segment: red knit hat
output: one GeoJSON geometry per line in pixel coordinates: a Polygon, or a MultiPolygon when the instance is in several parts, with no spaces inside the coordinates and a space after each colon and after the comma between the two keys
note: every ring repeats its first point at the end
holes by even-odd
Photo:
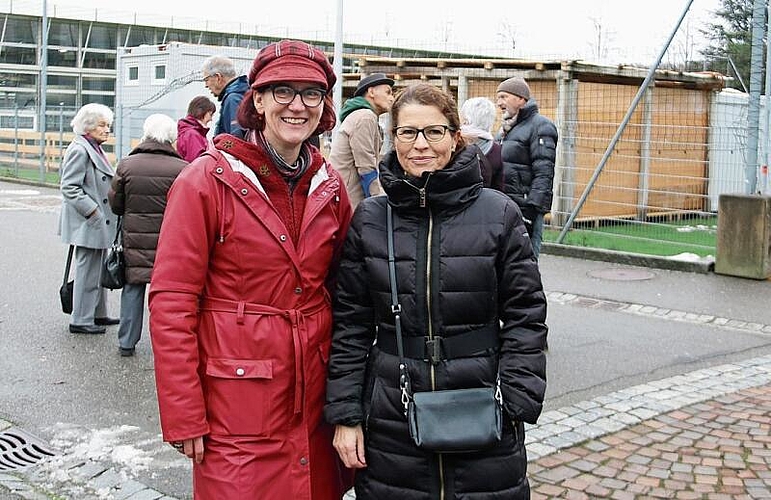
{"type": "Polygon", "coordinates": [[[254,60],[248,78],[251,87],[255,89],[264,87],[272,83],[285,82],[300,82],[317,83],[327,90],[331,90],[337,80],[334,71],[326,56],[323,52],[304,42],[293,40],[284,40],[272,43],[261,49],[254,60]]]}

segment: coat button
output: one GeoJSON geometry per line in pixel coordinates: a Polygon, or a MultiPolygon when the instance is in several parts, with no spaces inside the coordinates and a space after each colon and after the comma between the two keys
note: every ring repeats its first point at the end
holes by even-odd
{"type": "Polygon", "coordinates": [[[242,196],[243,195],[247,195],[248,194],[248,190],[245,188],[244,187],[241,191],[242,196]]]}
{"type": "Polygon", "coordinates": [[[219,167],[218,166],[215,170],[215,173],[220,174],[224,173],[223,172],[223,168],[219,167]]]}
{"type": "Polygon", "coordinates": [[[106,221],[107,226],[108,225],[110,224],[110,220],[108,218],[106,221]]]}
{"type": "Polygon", "coordinates": [[[302,457],[299,462],[300,464],[300,465],[304,466],[308,464],[308,459],[306,457],[302,457]]]}
{"type": "Polygon", "coordinates": [[[104,181],[108,178],[106,176],[102,176],[102,180],[104,181]]]}
{"type": "Polygon", "coordinates": [[[300,295],[302,292],[302,288],[298,287],[297,286],[294,290],[294,293],[298,295],[300,295]]]}
{"type": "Polygon", "coordinates": [[[108,199],[103,199],[103,203],[106,204],[108,204],[108,199]]]}
{"type": "Polygon", "coordinates": [[[237,368],[236,371],[236,375],[239,376],[243,376],[245,374],[245,370],[242,368],[237,368]]]}
{"type": "Polygon", "coordinates": [[[282,235],[279,236],[280,241],[285,242],[287,240],[287,236],[282,234],[282,235]]]}

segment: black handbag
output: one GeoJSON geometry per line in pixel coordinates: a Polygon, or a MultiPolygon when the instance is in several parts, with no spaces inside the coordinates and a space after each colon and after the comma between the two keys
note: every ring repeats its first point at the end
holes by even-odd
{"type": "Polygon", "coordinates": [[[70,245],[66,262],[62,284],[59,291],[60,299],[63,313],[67,314],[71,314],[73,309],[73,296],[74,280],[69,280],[70,270],[72,258],[73,256],[74,246],[70,245]]]}
{"type": "Polygon", "coordinates": [[[410,435],[417,447],[428,451],[446,453],[463,453],[483,450],[492,447],[501,440],[503,423],[500,381],[496,381],[496,387],[488,387],[420,392],[412,392],[404,351],[401,324],[401,306],[398,300],[396,280],[393,233],[393,218],[391,206],[387,204],[387,238],[390,288],[392,304],[391,308],[394,315],[397,350],[399,360],[401,399],[407,419],[410,435]]]}
{"type": "Polygon", "coordinates": [[[107,255],[104,261],[100,281],[102,287],[114,290],[122,288],[125,283],[125,265],[122,241],[122,217],[118,217],[116,235],[113,244],[108,250],[107,255]]]}

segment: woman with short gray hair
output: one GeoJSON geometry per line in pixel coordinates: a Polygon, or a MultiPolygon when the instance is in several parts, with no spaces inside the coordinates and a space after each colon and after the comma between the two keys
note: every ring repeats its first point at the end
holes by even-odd
{"type": "Polygon", "coordinates": [[[69,332],[80,334],[104,334],[106,325],[118,324],[118,320],[107,316],[106,295],[100,284],[102,265],[106,251],[114,239],[116,218],[108,206],[107,194],[114,171],[100,144],[108,140],[113,119],[113,112],[104,105],[93,103],[81,107],[71,122],[75,137],[67,148],[60,169],[60,188],[63,200],[59,224],[59,233],[63,242],[74,246],[75,272],[73,295],[73,308],[70,319],[69,332]]]}
{"type": "Polygon", "coordinates": [[[125,264],[125,274],[126,282],[121,293],[121,314],[118,335],[120,355],[124,357],[133,356],[142,332],[146,286],[150,281],[162,219],[165,210],[167,193],[176,177],[187,164],[174,149],[173,144],[177,137],[177,123],[171,118],[162,114],[154,114],[147,117],[143,126],[143,136],[140,143],[118,164],[108,197],[114,213],[123,216],[122,230],[125,264]]]}

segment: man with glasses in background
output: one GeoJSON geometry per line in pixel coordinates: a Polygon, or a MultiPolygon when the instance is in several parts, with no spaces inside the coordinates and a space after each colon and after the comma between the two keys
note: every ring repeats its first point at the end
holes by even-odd
{"type": "Polygon", "coordinates": [[[354,97],[345,102],[340,113],[340,125],[332,144],[330,162],[344,180],[351,204],[354,209],[362,199],[383,193],[378,178],[378,165],[383,139],[383,135],[378,119],[379,115],[390,111],[394,98],[392,90],[394,80],[381,73],[375,73],[362,79],[354,92],[354,97]]]}
{"type": "Polygon", "coordinates": [[[219,118],[215,126],[214,135],[226,133],[242,138],[243,132],[236,119],[237,110],[248,87],[246,75],[236,76],[234,64],[230,58],[220,55],[215,55],[206,59],[202,66],[203,81],[205,86],[220,102],[219,118]]]}

